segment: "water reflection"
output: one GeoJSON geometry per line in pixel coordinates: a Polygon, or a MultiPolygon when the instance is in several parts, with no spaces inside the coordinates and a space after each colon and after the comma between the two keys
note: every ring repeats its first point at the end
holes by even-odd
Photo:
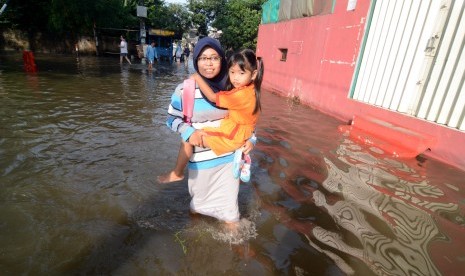
{"type": "Polygon", "coordinates": [[[37,56],[38,74],[23,73],[20,55],[0,54],[0,238],[0,274],[100,274],[117,275],[150,274],[313,275],[457,275],[465,273],[464,186],[465,173],[424,157],[417,160],[399,160],[386,157],[379,149],[359,146],[340,134],[336,128],[342,122],[269,93],[263,93],[263,112],[257,130],[259,142],[253,154],[253,174],[251,184],[241,185],[239,201],[243,219],[240,235],[233,236],[214,220],[188,216],[189,196],[185,182],[168,185],[157,185],[154,178],[174,165],[180,139],[165,127],[166,108],[173,90],[193,69],[191,60],[186,64],[158,63],[150,73],[143,64],[120,65],[118,58],[98,57],[37,56]]]}
{"type": "Polygon", "coordinates": [[[271,189],[258,183],[258,191],[264,199],[264,208],[273,213],[281,222],[294,231],[304,234],[311,246],[333,260],[340,270],[347,274],[357,274],[398,275],[436,275],[447,274],[462,269],[464,252],[460,245],[465,241],[463,237],[464,226],[463,211],[457,198],[450,197],[450,192],[430,181],[425,164],[415,164],[412,160],[404,162],[384,156],[379,149],[362,147],[346,139],[341,138],[330,155],[323,148],[304,151],[301,145],[293,136],[292,127],[286,126],[287,132],[278,133],[272,125],[262,139],[266,144],[261,166],[268,167],[266,174],[270,174],[278,185],[271,189]],[[446,251],[438,252],[432,248],[445,248],[452,250],[451,254],[446,251]],[[280,145],[277,150],[275,145],[280,145]]]}

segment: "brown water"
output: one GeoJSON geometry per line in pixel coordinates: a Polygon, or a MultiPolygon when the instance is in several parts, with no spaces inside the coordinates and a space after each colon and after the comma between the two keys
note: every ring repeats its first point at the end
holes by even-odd
{"type": "Polygon", "coordinates": [[[193,69],[191,64],[157,64],[153,73],[146,72],[144,65],[120,65],[116,57],[37,56],[38,74],[23,73],[21,56],[16,53],[2,53],[0,60],[0,275],[13,275],[284,275],[465,275],[465,172],[424,157],[408,160],[391,159],[378,149],[359,146],[336,131],[340,121],[269,93],[263,93],[263,111],[257,131],[259,142],[253,151],[252,183],[240,185],[240,206],[242,218],[239,234],[232,235],[211,219],[188,216],[189,197],[185,182],[168,185],[157,184],[154,178],[174,165],[180,139],[165,126],[165,115],[172,91],[193,69]]]}

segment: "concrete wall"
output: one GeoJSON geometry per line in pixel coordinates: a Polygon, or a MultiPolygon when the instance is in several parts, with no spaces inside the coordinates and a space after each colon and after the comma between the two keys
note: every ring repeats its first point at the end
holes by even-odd
{"type": "MultiPolygon", "coordinates": [[[[65,39],[63,40],[45,36],[39,33],[29,40],[27,33],[18,30],[7,29],[0,31],[0,50],[6,51],[13,50],[18,51],[27,50],[31,50],[32,46],[34,47],[34,51],[38,53],[48,53],[71,54],[76,54],[76,45],[79,52],[79,54],[90,55],[96,55],[96,49],[94,37],[89,36],[81,36],[79,40],[65,39]]],[[[120,41],[119,37],[101,36],[99,39],[99,55],[110,54],[119,54],[120,50],[118,46],[120,41]]],[[[135,43],[131,41],[129,44],[129,49],[130,54],[137,55],[135,43]]]]}
{"type": "Polygon", "coordinates": [[[94,38],[82,36],[78,41],[73,41],[69,39],[61,40],[45,36],[39,33],[32,38],[28,37],[27,33],[18,30],[6,29],[1,32],[0,35],[2,38],[0,44],[0,50],[15,50],[19,51],[26,50],[30,50],[33,46],[35,52],[46,53],[74,53],[76,44],[78,45],[80,53],[87,54],[95,54],[95,43],[93,39],[94,38]]]}

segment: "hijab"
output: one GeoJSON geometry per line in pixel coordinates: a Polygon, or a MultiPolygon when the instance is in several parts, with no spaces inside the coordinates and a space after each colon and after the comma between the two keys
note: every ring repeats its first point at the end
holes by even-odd
{"type": "Polygon", "coordinates": [[[221,90],[225,90],[228,77],[227,60],[226,62],[225,54],[218,40],[208,37],[204,37],[198,41],[194,49],[193,54],[194,68],[198,74],[198,70],[197,59],[203,51],[205,47],[210,47],[216,51],[221,58],[221,69],[219,73],[215,78],[209,79],[204,77],[199,74],[203,79],[207,82],[214,92],[217,92],[221,90]]]}

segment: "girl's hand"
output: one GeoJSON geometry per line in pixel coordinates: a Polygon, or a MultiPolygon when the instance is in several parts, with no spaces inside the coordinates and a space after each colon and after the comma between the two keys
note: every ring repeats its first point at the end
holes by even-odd
{"type": "Polygon", "coordinates": [[[195,130],[190,137],[188,141],[192,146],[203,147],[204,147],[203,141],[202,137],[207,135],[204,131],[200,130],[195,130]]]}
{"type": "Polygon", "coordinates": [[[197,81],[199,77],[200,77],[198,73],[193,73],[190,77],[190,79],[192,79],[196,81],[197,81]]]}
{"type": "Polygon", "coordinates": [[[242,149],[244,154],[248,154],[253,150],[254,146],[254,144],[252,142],[248,141],[246,141],[244,145],[243,144],[242,149]]]}

